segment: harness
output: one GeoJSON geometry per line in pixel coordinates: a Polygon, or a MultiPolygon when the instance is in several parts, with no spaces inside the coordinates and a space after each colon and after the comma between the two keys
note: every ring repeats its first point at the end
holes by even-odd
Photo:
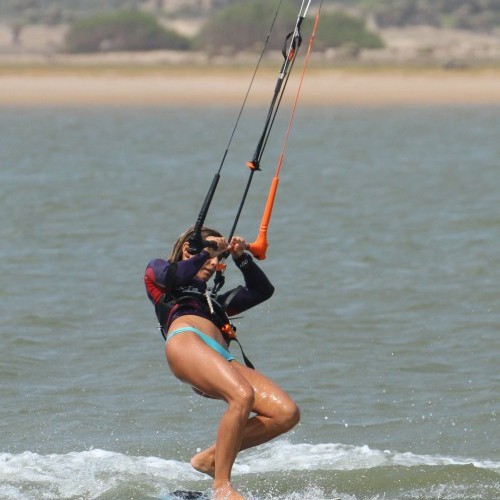
{"type": "Polygon", "coordinates": [[[180,287],[174,290],[173,283],[177,267],[177,263],[170,263],[165,279],[165,292],[155,306],[155,311],[159,324],[158,328],[166,341],[167,334],[165,326],[169,324],[171,319],[180,308],[184,306],[189,306],[193,309],[202,312],[204,316],[208,316],[221,332],[228,346],[233,340],[239,345],[244,362],[249,368],[254,369],[254,366],[246,356],[240,343],[236,336],[236,328],[231,322],[226,312],[227,307],[242,287],[238,286],[233,290],[222,304],[206,290],[204,293],[194,287],[190,286],[180,287]]]}

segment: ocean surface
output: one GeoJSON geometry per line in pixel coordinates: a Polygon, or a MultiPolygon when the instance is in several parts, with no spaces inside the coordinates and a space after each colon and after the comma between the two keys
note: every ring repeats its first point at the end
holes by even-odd
{"type": "MultiPolygon", "coordinates": [[[[299,108],[281,172],[279,191],[269,231],[268,257],[261,265],[277,288],[271,300],[237,318],[239,338],[257,368],[280,383],[295,399],[303,412],[300,425],[286,436],[240,455],[234,467],[234,483],[249,500],[323,500],[339,496],[344,500],[500,499],[500,108],[467,106],[379,107],[299,108]]],[[[152,307],[143,290],[142,274],[149,259],[167,255],[176,236],[194,222],[224,153],[238,110],[231,107],[78,107],[0,108],[0,383],[0,498],[12,500],[73,499],[125,500],[168,499],[177,488],[210,491],[211,481],[190,468],[189,459],[199,449],[212,444],[224,404],[200,398],[169,374],[152,307]]],[[[244,113],[223,167],[220,182],[206,223],[228,233],[249,172],[244,163],[252,158],[268,109],[250,106],[244,113]]],[[[255,173],[237,233],[254,240],[283,139],[290,110],[282,106],[262,162],[262,171],[255,173]]],[[[239,272],[228,264],[226,288],[238,283],[239,272]]]]}

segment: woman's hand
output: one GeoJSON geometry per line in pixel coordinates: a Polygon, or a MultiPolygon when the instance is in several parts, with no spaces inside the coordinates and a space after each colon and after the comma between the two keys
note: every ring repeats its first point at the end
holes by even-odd
{"type": "Polygon", "coordinates": [[[221,254],[231,249],[226,240],[226,239],[222,237],[208,236],[205,240],[213,242],[216,244],[213,246],[209,246],[204,248],[209,254],[211,258],[217,257],[221,254]]]}
{"type": "Polygon", "coordinates": [[[233,259],[237,259],[243,255],[244,251],[248,249],[249,247],[248,243],[242,238],[238,236],[233,236],[230,243],[229,248],[231,254],[233,258],[233,259]]]}

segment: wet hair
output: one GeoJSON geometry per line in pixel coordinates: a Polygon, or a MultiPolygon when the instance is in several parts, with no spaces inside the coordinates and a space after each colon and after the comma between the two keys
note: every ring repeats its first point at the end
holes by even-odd
{"type": "MultiPolygon", "coordinates": [[[[185,244],[194,233],[194,227],[190,227],[190,228],[180,235],[176,241],[172,249],[169,259],[170,262],[178,262],[182,260],[184,242],[185,244]]],[[[201,235],[204,240],[209,236],[222,237],[222,234],[215,230],[204,226],[201,230],[201,235]]]]}

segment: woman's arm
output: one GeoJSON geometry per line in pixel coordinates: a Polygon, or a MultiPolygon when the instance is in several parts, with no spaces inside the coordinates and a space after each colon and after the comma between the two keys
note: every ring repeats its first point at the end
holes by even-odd
{"type": "Polygon", "coordinates": [[[154,259],[147,266],[144,277],[145,284],[148,295],[153,302],[157,303],[165,292],[190,283],[209,257],[209,253],[204,250],[188,259],[173,264],[163,259],[154,259]]]}
{"type": "Polygon", "coordinates": [[[252,307],[269,299],[273,294],[275,289],[265,274],[255,262],[250,254],[245,253],[233,260],[242,273],[245,281],[245,286],[240,287],[236,293],[232,290],[223,294],[218,297],[218,302],[224,305],[229,316],[238,314],[252,307]],[[229,298],[229,303],[225,303],[229,298]]]}

